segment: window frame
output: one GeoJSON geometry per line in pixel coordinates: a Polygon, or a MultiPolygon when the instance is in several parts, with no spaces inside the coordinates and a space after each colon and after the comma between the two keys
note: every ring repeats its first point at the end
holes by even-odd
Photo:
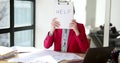
{"type": "Polygon", "coordinates": [[[6,33],[10,33],[10,45],[8,46],[15,46],[14,42],[15,44],[14,39],[14,33],[18,31],[31,30],[33,30],[33,45],[31,46],[35,47],[35,0],[19,0],[22,1],[29,1],[33,2],[33,18],[32,22],[33,20],[33,25],[23,26],[18,27],[14,27],[14,16],[15,18],[14,13],[14,1],[16,0],[10,0],[10,11],[9,9],[10,13],[9,16],[10,14],[10,26],[11,27],[7,28],[0,29],[0,34],[6,33]]]}

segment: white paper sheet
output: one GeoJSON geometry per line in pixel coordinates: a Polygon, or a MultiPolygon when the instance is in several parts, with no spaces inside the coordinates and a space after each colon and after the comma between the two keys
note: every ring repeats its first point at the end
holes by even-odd
{"type": "Polygon", "coordinates": [[[14,51],[14,50],[8,47],[2,46],[0,46],[0,55],[3,55],[8,53],[14,51]]]}
{"type": "Polygon", "coordinates": [[[52,63],[56,63],[63,60],[67,60],[78,59],[83,59],[83,58],[75,54],[71,53],[63,53],[57,52],[50,50],[42,50],[44,51],[40,50],[42,51],[37,51],[30,53],[25,53],[19,54],[17,58],[13,58],[8,60],[8,62],[17,62],[30,63],[47,63],[45,62],[52,63]]]}
{"type": "Polygon", "coordinates": [[[34,47],[26,47],[18,46],[14,46],[10,48],[14,50],[15,50],[20,53],[24,53],[27,52],[25,53],[29,52],[33,52],[34,50],[38,50],[34,47]]]}
{"type": "Polygon", "coordinates": [[[72,21],[73,17],[73,7],[72,3],[69,2],[69,4],[65,3],[66,4],[56,4],[55,9],[55,17],[56,17],[58,22],[60,22],[60,27],[59,28],[65,29],[69,29],[69,23],[72,21]]]}
{"type": "Polygon", "coordinates": [[[52,56],[48,55],[40,57],[39,57],[31,61],[31,63],[57,63],[57,62],[52,56]]]}

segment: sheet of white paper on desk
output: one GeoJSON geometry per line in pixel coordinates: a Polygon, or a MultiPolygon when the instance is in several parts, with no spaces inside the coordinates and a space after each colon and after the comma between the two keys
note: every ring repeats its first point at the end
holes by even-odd
{"type": "Polygon", "coordinates": [[[27,62],[31,63],[30,62],[38,61],[38,59],[40,63],[40,61],[41,60],[41,63],[42,62],[49,62],[49,60],[47,60],[47,59],[43,61],[43,59],[42,61],[41,59],[47,58],[47,57],[52,59],[53,62],[58,62],[63,60],[67,60],[78,59],[83,59],[83,58],[75,54],[71,53],[63,53],[57,52],[50,50],[45,50],[41,51],[38,51],[30,53],[23,53],[18,55],[18,58],[14,58],[7,60],[10,62],[20,62],[29,63],[27,62]]]}
{"type": "Polygon", "coordinates": [[[67,4],[56,4],[55,9],[55,17],[56,17],[58,22],[60,23],[60,27],[59,28],[65,29],[69,29],[69,23],[72,21],[73,17],[73,7],[72,3],[69,2],[69,4],[65,3],[67,4]]]}
{"type": "Polygon", "coordinates": [[[17,46],[12,46],[14,47],[10,47],[14,50],[18,50],[16,51],[21,53],[24,52],[22,53],[27,52],[35,52],[33,51],[37,49],[34,47],[29,47],[17,46]]]}
{"type": "Polygon", "coordinates": [[[32,52],[28,53],[24,53],[18,54],[18,57],[14,58],[8,59],[8,62],[17,62],[30,63],[32,60],[37,58],[40,57],[38,53],[36,52],[32,52]]]}
{"type": "Polygon", "coordinates": [[[0,51],[1,49],[0,54],[1,55],[3,55],[8,53],[14,51],[14,50],[8,47],[2,46],[0,46],[0,51]]]}
{"type": "Polygon", "coordinates": [[[40,57],[39,57],[31,61],[30,63],[58,63],[52,56],[48,55],[40,57]]]}
{"type": "Polygon", "coordinates": [[[52,56],[52,58],[53,56],[55,60],[59,62],[59,61],[66,60],[79,59],[83,59],[83,57],[81,57],[73,53],[66,53],[58,52],[50,50],[48,50],[49,52],[46,51],[46,53],[52,56]]]}

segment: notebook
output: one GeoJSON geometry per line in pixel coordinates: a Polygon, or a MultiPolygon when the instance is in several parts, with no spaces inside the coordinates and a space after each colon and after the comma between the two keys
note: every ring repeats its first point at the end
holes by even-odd
{"type": "Polygon", "coordinates": [[[112,47],[101,47],[97,48],[89,48],[84,59],[85,60],[78,60],[72,61],[68,61],[68,63],[107,63],[108,58],[109,58],[111,53],[114,48],[112,47]]]}

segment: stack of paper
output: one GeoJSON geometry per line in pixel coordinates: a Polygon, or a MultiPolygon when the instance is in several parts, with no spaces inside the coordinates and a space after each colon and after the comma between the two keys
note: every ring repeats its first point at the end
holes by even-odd
{"type": "Polygon", "coordinates": [[[0,60],[9,58],[16,55],[18,53],[12,49],[8,47],[0,46],[0,60]]]}

